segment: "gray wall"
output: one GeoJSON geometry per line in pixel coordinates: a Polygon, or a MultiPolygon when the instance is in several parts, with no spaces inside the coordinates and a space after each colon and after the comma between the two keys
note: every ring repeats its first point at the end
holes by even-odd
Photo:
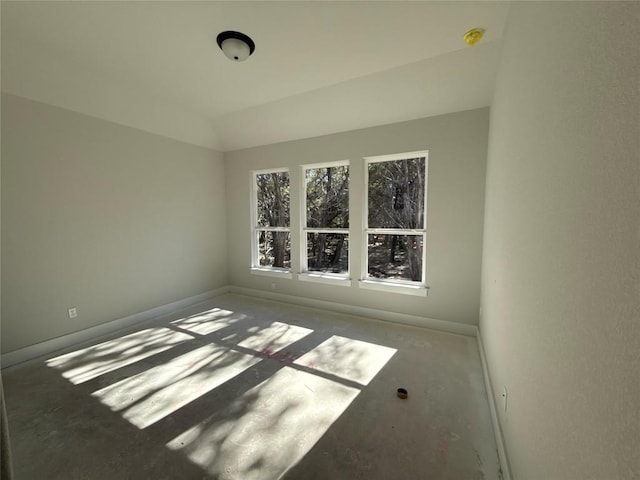
{"type": "MultiPolygon", "coordinates": [[[[477,324],[478,316],[484,192],[489,110],[485,108],[441,116],[225,153],[227,190],[230,283],[236,286],[271,291],[271,283],[276,282],[276,293],[280,293],[468,324],[477,324]],[[350,244],[353,270],[350,276],[355,280],[359,279],[362,230],[361,219],[363,192],[363,157],[412,151],[429,150],[427,217],[427,282],[431,288],[428,298],[360,289],[357,285],[345,287],[303,282],[294,277],[290,280],[277,280],[252,274],[249,269],[251,248],[250,221],[250,170],[288,166],[291,170],[292,182],[300,182],[301,165],[342,160],[351,160],[350,244]]],[[[298,231],[300,214],[297,201],[298,193],[292,188],[292,243],[299,246],[300,235],[298,231]]],[[[293,260],[294,273],[300,270],[295,254],[293,260]]]]}
{"type": "Polygon", "coordinates": [[[638,37],[640,4],[618,3],[515,2],[510,8],[492,111],[488,161],[483,262],[481,330],[498,406],[503,385],[508,388],[508,411],[498,408],[515,480],[640,479],[639,357],[640,347],[640,118],[638,37]]]}
{"type": "Polygon", "coordinates": [[[188,297],[225,285],[228,277],[226,255],[224,169],[222,154],[11,95],[2,95],[2,349],[3,353],[188,297]],[[78,308],[79,318],[69,320],[66,309],[73,306],[78,308]]]}

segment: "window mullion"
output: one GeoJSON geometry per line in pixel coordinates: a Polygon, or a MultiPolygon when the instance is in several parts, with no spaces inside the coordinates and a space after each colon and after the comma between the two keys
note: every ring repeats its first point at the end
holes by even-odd
{"type": "Polygon", "coordinates": [[[366,232],[370,234],[379,234],[402,235],[420,235],[425,233],[425,229],[408,229],[374,228],[367,228],[366,232]]]}
{"type": "Polygon", "coordinates": [[[288,227],[273,227],[261,226],[257,226],[256,229],[262,231],[272,231],[279,232],[277,231],[286,232],[290,232],[292,228],[288,227]]]}
{"type": "Polygon", "coordinates": [[[345,228],[338,229],[326,228],[325,229],[321,228],[303,228],[304,232],[309,233],[328,233],[343,234],[347,234],[349,233],[349,229],[345,228]]]}

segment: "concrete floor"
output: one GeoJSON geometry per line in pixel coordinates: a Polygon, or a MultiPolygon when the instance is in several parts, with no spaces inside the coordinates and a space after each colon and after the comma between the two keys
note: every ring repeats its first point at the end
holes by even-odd
{"type": "Polygon", "coordinates": [[[265,480],[282,478],[307,480],[374,479],[496,479],[500,477],[495,442],[475,338],[397,325],[234,295],[224,295],[191,309],[144,324],[131,331],[3,370],[16,479],[186,479],[265,480]],[[396,388],[407,387],[410,396],[405,401],[396,397],[396,388]]]}

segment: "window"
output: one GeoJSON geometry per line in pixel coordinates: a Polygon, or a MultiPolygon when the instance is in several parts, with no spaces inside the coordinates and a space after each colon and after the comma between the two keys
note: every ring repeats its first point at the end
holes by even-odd
{"type": "Polygon", "coordinates": [[[253,196],[253,229],[252,268],[289,271],[291,267],[290,203],[290,183],[288,170],[279,170],[253,172],[253,186],[255,194],[253,196]]]}
{"type": "Polygon", "coordinates": [[[303,272],[331,276],[347,276],[349,271],[349,237],[348,233],[349,221],[349,167],[347,162],[333,163],[303,167],[305,183],[304,205],[302,209],[305,217],[302,223],[303,257],[301,264],[303,272]]]}
{"type": "Polygon", "coordinates": [[[366,248],[363,253],[363,280],[367,281],[416,286],[425,286],[426,201],[427,161],[427,151],[365,158],[366,190],[365,236],[366,248]]]}

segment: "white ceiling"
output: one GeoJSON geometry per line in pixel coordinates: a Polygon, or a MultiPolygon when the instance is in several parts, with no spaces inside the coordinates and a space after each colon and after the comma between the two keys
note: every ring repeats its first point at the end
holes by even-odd
{"type": "Polygon", "coordinates": [[[193,2],[189,1],[157,2],[1,2],[2,91],[18,95],[198,145],[224,151],[372,126],[485,106],[491,103],[501,35],[508,7],[506,2],[193,2]],[[216,46],[216,36],[222,30],[238,30],[251,36],[256,44],[256,52],[244,63],[231,63],[216,46]],[[465,46],[461,35],[473,26],[487,29],[484,41],[474,47],[465,46]]]}

